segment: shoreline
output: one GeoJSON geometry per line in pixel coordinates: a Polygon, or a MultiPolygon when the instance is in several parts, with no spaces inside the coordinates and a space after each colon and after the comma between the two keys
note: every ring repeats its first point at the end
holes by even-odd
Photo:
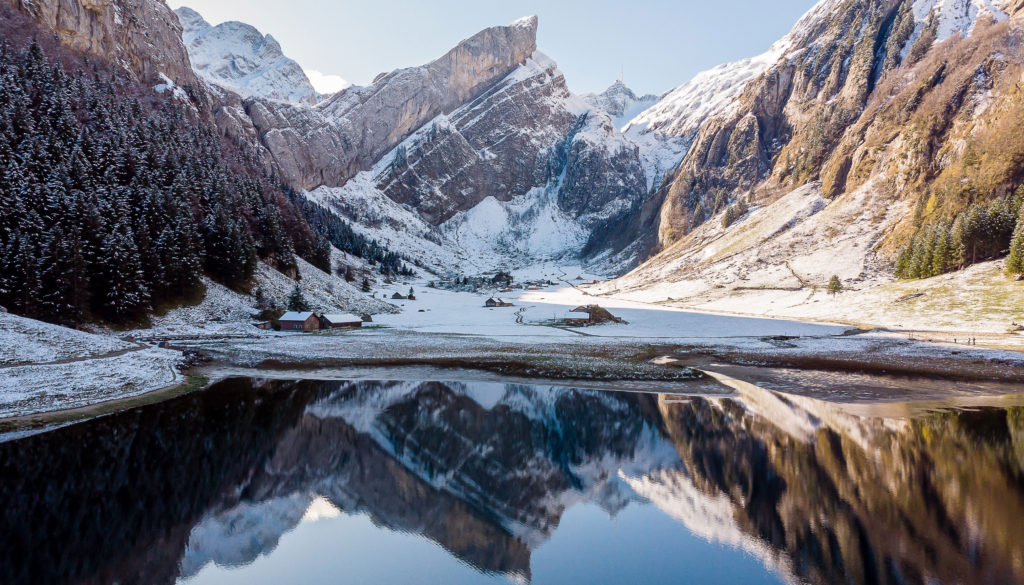
{"type": "Polygon", "coordinates": [[[109,415],[127,411],[136,408],[159,403],[208,388],[212,383],[210,379],[199,375],[185,374],[185,381],[175,384],[127,396],[113,398],[82,406],[45,411],[4,418],[0,416],[0,442],[17,439],[29,435],[47,431],[109,415]]]}

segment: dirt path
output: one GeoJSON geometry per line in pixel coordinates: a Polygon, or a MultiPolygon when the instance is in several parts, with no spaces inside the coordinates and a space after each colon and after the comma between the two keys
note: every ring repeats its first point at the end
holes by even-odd
{"type": "Polygon", "coordinates": [[[139,343],[137,346],[103,354],[45,362],[23,362],[7,365],[0,365],[0,370],[31,366],[43,366],[62,365],[87,361],[114,358],[141,351],[150,347],[139,343]]]}

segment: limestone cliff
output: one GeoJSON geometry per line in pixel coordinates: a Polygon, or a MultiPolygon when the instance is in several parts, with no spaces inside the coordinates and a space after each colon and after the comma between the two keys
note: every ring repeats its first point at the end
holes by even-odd
{"type": "Polygon", "coordinates": [[[32,16],[39,25],[54,31],[63,44],[76,51],[100,57],[123,67],[137,76],[144,83],[161,83],[161,73],[177,84],[193,84],[197,81],[181,38],[182,30],[177,18],[164,2],[155,0],[5,0],[10,4],[32,16]]]}

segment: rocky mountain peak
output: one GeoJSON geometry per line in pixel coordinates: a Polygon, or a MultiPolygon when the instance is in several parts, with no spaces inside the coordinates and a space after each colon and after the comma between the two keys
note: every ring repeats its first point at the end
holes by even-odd
{"type": "Polygon", "coordinates": [[[353,87],[338,93],[313,108],[297,105],[279,107],[266,104],[252,105],[247,112],[286,180],[298,188],[311,189],[321,186],[340,187],[359,172],[368,170],[382,157],[412,133],[439,115],[448,113],[485,93],[526,62],[536,51],[537,17],[528,17],[506,25],[486,29],[461,42],[444,55],[425,65],[396,70],[379,76],[368,87],[353,87]]]}
{"type": "Polygon", "coordinates": [[[650,95],[638,96],[621,80],[617,80],[604,91],[598,94],[589,94],[582,96],[585,101],[593,107],[608,114],[617,128],[620,128],[642,111],[657,103],[658,96],[650,95]]]}
{"type": "Polygon", "coordinates": [[[198,12],[183,6],[175,11],[183,28],[182,37],[196,72],[208,82],[234,92],[245,98],[262,98],[298,104],[313,105],[318,101],[318,95],[302,68],[294,61],[285,56],[280,45],[272,36],[263,34],[251,25],[233,21],[211,26],[198,12]]]}

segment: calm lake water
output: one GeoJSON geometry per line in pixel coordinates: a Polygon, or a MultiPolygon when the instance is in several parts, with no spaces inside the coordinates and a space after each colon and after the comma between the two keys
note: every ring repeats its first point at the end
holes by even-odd
{"type": "Polygon", "coordinates": [[[879,417],[811,399],[750,391],[731,398],[688,397],[488,383],[264,381],[238,378],[176,400],[0,444],[0,584],[29,584],[536,583],[693,583],[736,584],[803,583],[1024,584],[1024,407],[984,407],[879,417]]]}

